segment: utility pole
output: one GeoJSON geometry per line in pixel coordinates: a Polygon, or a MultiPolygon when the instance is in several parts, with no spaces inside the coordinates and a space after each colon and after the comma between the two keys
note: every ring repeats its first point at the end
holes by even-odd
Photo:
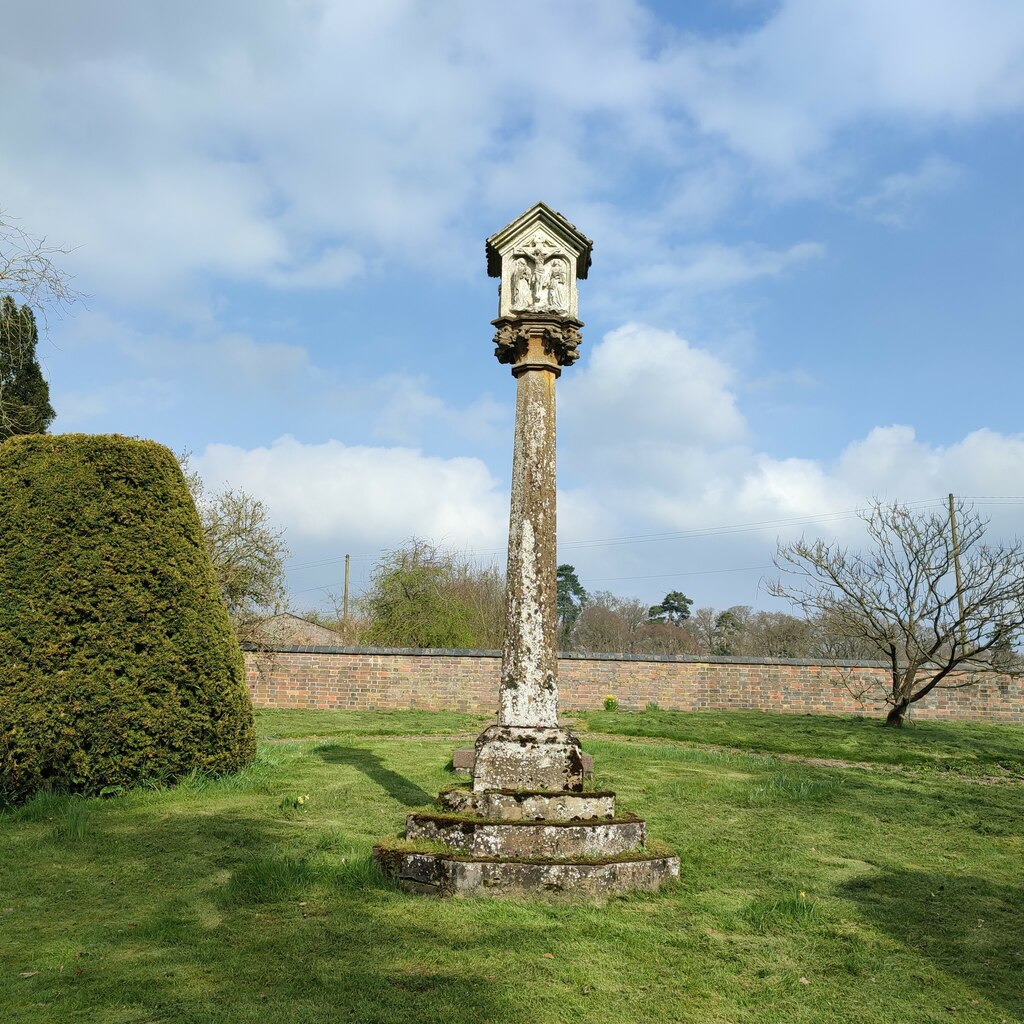
{"type": "Polygon", "coordinates": [[[349,589],[350,567],[350,555],[346,553],[345,558],[344,583],[343,600],[343,619],[347,622],[349,615],[349,589]]]}
{"type": "Polygon", "coordinates": [[[967,645],[966,630],[966,624],[964,620],[964,613],[961,571],[959,553],[959,545],[955,512],[954,495],[949,493],[948,502],[953,552],[959,619],[962,645],[966,649],[967,645]]]}

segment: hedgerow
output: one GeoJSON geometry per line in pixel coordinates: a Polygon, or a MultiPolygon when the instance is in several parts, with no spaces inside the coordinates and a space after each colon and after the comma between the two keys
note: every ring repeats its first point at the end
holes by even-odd
{"type": "Polygon", "coordinates": [[[103,435],[25,435],[0,443],[0,800],[17,801],[42,788],[93,794],[150,781],[171,781],[194,769],[218,773],[236,769],[252,759],[255,748],[252,710],[245,683],[244,664],[207,555],[199,521],[176,459],[167,449],[153,442],[103,435]]]}

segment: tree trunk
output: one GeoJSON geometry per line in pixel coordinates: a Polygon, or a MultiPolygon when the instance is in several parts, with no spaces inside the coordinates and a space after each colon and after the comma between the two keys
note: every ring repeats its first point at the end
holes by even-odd
{"type": "Polygon", "coordinates": [[[899,698],[887,715],[885,723],[887,727],[902,728],[905,723],[905,718],[906,712],[911,702],[906,698],[899,698]]]}

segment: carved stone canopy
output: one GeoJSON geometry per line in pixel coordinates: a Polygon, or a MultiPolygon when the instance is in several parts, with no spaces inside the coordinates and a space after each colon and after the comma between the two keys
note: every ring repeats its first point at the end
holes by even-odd
{"type": "Polygon", "coordinates": [[[576,280],[586,278],[591,261],[593,243],[563,216],[539,201],[519,217],[487,240],[486,249],[489,276],[502,278],[499,289],[499,318],[508,318],[538,314],[574,320],[578,318],[578,296],[576,280]]]}

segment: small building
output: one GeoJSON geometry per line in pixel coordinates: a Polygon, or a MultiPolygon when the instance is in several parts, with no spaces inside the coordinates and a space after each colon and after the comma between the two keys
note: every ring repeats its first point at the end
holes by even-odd
{"type": "Polygon", "coordinates": [[[258,636],[257,642],[269,646],[345,646],[344,636],[338,631],[290,613],[280,613],[269,618],[262,622],[256,631],[258,636]]]}

